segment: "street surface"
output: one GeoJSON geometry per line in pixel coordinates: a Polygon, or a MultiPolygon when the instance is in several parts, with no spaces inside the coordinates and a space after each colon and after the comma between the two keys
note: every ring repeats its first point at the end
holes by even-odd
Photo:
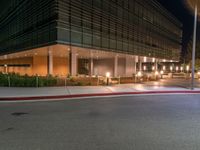
{"type": "Polygon", "coordinates": [[[0,102],[0,150],[200,150],[200,95],[169,95],[155,96],[151,96],[135,96],[108,98],[95,98],[78,100],[74,100],[47,102],[38,102],[10,103],[0,102]]]}

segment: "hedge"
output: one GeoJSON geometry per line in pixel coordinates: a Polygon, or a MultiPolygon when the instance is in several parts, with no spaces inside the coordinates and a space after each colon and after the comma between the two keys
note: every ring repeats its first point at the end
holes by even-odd
{"type": "Polygon", "coordinates": [[[41,87],[52,86],[56,86],[57,84],[57,79],[56,77],[48,76],[44,77],[34,76],[29,76],[27,75],[21,76],[18,74],[13,73],[11,74],[6,74],[0,73],[0,86],[4,86],[17,87],[41,87]]]}

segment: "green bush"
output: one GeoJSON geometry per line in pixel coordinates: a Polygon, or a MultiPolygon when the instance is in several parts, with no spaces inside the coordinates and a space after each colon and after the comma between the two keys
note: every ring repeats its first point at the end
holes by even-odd
{"type": "Polygon", "coordinates": [[[0,86],[8,86],[8,79],[7,75],[6,75],[2,73],[0,73],[0,86]]]}
{"type": "Polygon", "coordinates": [[[27,75],[21,76],[18,74],[13,73],[11,74],[6,74],[0,73],[0,86],[9,86],[9,78],[10,80],[10,86],[13,87],[39,87],[52,86],[56,86],[57,84],[57,78],[52,76],[43,77],[33,76],[29,76],[27,75]]]}

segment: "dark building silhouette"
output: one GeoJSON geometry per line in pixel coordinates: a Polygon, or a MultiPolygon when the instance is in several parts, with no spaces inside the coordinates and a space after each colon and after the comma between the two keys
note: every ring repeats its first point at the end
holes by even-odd
{"type": "Polygon", "coordinates": [[[70,74],[75,75],[79,73],[82,74],[84,69],[87,74],[105,74],[106,71],[110,71],[113,76],[122,75],[130,75],[136,72],[136,64],[140,62],[147,62],[178,61],[180,56],[182,32],[182,24],[162,6],[154,0],[36,0],[19,0],[3,1],[1,6],[0,27],[0,64],[3,72],[5,69],[10,72],[17,72],[21,73],[34,74],[38,73],[42,75],[49,74],[70,74]],[[105,62],[108,66],[104,68],[105,62]]]}

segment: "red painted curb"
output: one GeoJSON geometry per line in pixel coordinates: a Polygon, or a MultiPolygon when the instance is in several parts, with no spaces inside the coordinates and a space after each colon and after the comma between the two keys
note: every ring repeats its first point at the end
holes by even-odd
{"type": "Polygon", "coordinates": [[[66,95],[49,96],[40,96],[24,97],[0,97],[0,101],[14,101],[25,100],[29,101],[34,100],[45,100],[62,99],[78,98],[91,97],[95,97],[100,96],[98,97],[108,96],[112,96],[129,95],[134,95],[156,94],[200,94],[200,91],[147,91],[143,92],[126,92],[110,93],[102,93],[86,94],[82,94],[66,95]]]}

